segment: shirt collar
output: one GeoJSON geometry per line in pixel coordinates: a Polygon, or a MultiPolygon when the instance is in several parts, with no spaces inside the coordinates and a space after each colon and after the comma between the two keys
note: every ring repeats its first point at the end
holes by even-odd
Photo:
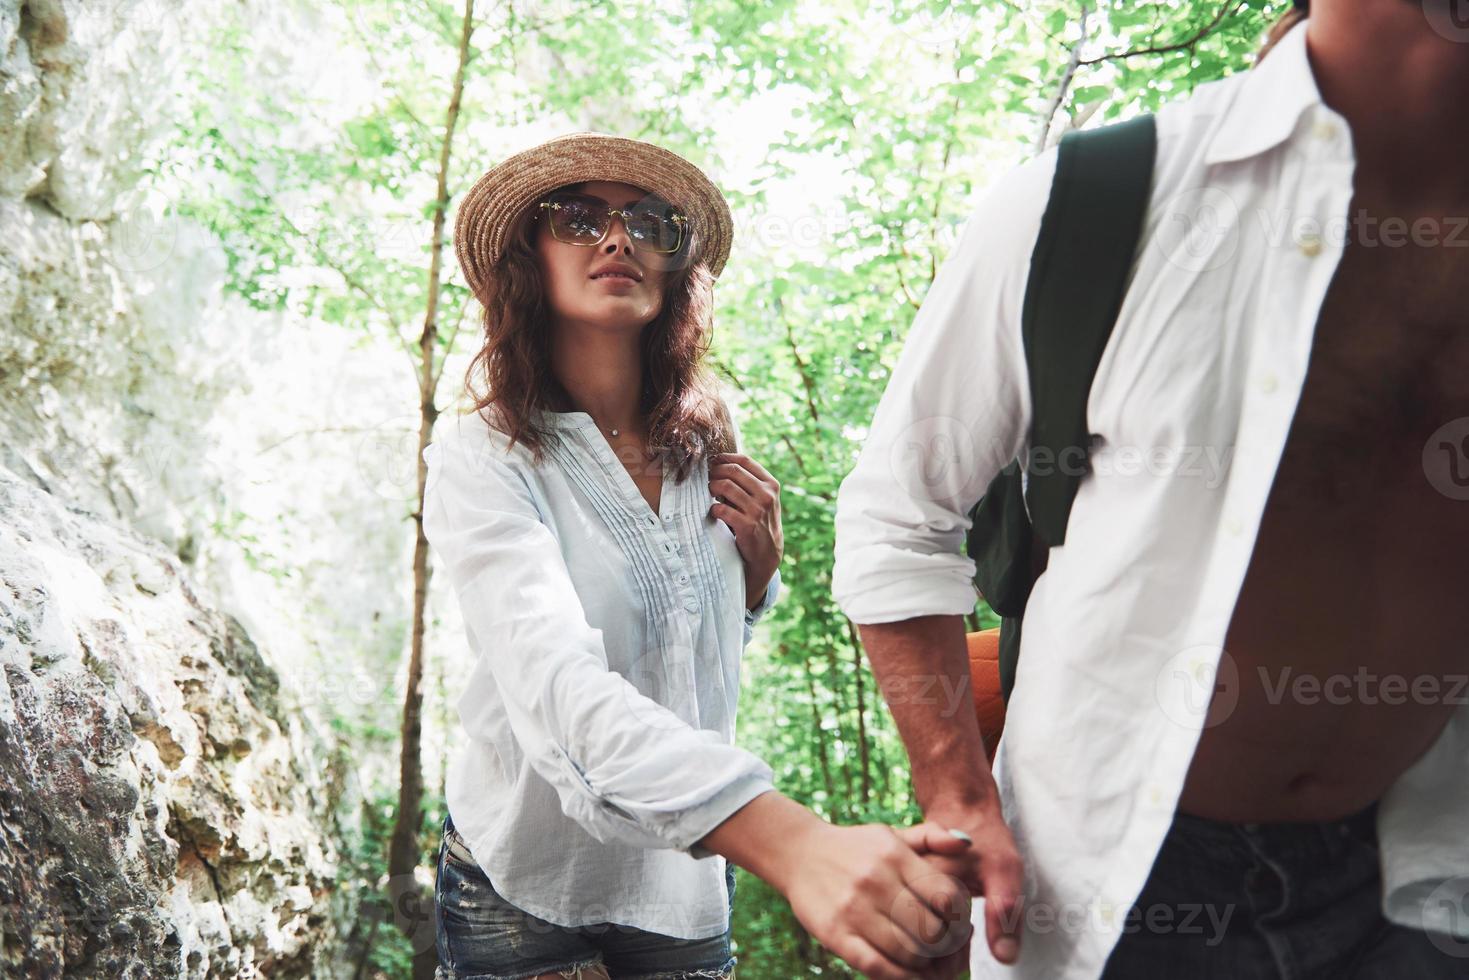
{"type": "Polygon", "coordinates": [[[1308,59],[1306,44],[1307,21],[1302,21],[1285,34],[1259,63],[1245,74],[1241,87],[1207,149],[1205,163],[1209,165],[1237,161],[1266,152],[1284,142],[1293,132],[1302,114],[1313,107],[1325,108],[1308,59]]]}
{"type": "Polygon", "coordinates": [[[547,427],[561,429],[583,428],[596,425],[589,413],[579,411],[567,412],[555,412],[537,407],[531,412],[541,424],[547,427]]]}

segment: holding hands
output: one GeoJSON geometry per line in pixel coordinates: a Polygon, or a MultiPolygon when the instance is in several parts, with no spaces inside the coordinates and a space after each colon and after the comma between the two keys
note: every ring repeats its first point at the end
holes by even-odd
{"type": "MultiPolygon", "coordinates": [[[[966,800],[933,799],[925,809],[929,821],[902,830],[880,824],[837,827],[775,790],[756,797],[708,834],[700,843],[770,883],[786,897],[800,923],[825,947],[872,980],[950,980],[968,969],[971,934],[970,897],[986,896],[986,942],[999,962],[1014,963],[1019,953],[1016,919],[1022,895],[1022,863],[994,792],[966,800]]],[[[760,464],[743,453],[725,453],[710,458],[710,493],[718,499],[709,512],[729,525],[745,566],[749,606],[758,602],[780,562],[783,545],[778,481],[760,464]]]]}
{"type": "Polygon", "coordinates": [[[899,831],[885,825],[835,826],[778,792],[773,790],[756,797],[704,838],[702,844],[767,881],[787,898],[798,920],[816,940],[866,976],[878,980],[949,980],[966,970],[970,932],[970,894],[961,878],[947,872],[956,870],[967,876],[973,864],[964,857],[971,844],[930,822],[899,831]]]}

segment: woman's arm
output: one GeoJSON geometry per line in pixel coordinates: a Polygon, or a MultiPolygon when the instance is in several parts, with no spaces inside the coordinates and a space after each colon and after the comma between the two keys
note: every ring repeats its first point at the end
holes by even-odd
{"type": "Polygon", "coordinates": [[[934,854],[952,861],[969,850],[969,843],[930,823],[898,832],[884,825],[834,826],[775,790],[756,797],[713,830],[700,844],[771,883],[788,900],[798,919],[813,937],[864,975],[877,980],[937,980],[956,976],[968,967],[966,952],[971,933],[969,889],[955,876],[919,854],[934,854]]]}

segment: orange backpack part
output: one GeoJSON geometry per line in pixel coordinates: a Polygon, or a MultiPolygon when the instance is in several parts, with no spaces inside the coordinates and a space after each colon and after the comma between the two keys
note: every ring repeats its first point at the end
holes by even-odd
{"type": "Polygon", "coordinates": [[[988,759],[993,762],[995,750],[1004,728],[1006,704],[1002,695],[999,666],[1000,628],[995,628],[966,634],[970,666],[971,686],[979,724],[988,759]]]}

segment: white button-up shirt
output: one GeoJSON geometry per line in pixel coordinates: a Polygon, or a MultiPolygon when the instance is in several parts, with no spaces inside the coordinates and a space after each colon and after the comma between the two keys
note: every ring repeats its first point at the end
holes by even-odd
{"type": "Polygon", "coordinates": [[[424,454],[428,469],[423,525],[463,613],[472,665],[458,685],[457,712],[462,725],[447,773],[445,796],[455,827],[504,899],[537,916],[568,927],[608,921],[687,940],[723,933],[730,922],[724,858],[692,845],[747,802],[773,787],[771,768],[733,743],[741,656],[756,621],[777,600],[778,572],[755,610],[746,610],[744,564],[728,525],[712,516],[707,459],[678,484],[665,466],[658,514],[654,513],[588,413],[543,413],[555,439],[542,466],[477,414],[445,418],[424,454]]]}
{"type": "MultiPolygon", "coordinates": [[[[1220,653],[1304,379],[1318,312],[1344,247],[1355,162],[1349,126],[1320,99],[1306,56],[1304,24],[1291,31],[1256,69],[1201,86],[1157,115],[1158,149],[1151,203],[1134,276],[1089,395],[1088,426],[1102,437],[1074,502],[1065,545],[1053,550],[1026,608],[1019,671],[994,769],[1005,813],[1027,866],[1028,927],[1016,967],[1000,966],[984,943],[983,901],[974,902],[973,976],[1092,980],[1100,975],[1171,824],[1207,711],[1220,653]]],[[[1024,449],[1032,413],[1020,320],[1029,262],[1055,169],[1054,147],[1000,179],[978,205],[915,318],[856,465],[838,491],[833,597],[859,625],[973,611],[977,595],[963,544],[971,510],[999,469],[1024,449]]],[[[1434,747],[1395,783],[1378,810],[1387,917],[1411,927],[1448,931],[1458,898],[1450,879],[1469,873],[1469,707],[1460,707],[1434,747]]]]}

